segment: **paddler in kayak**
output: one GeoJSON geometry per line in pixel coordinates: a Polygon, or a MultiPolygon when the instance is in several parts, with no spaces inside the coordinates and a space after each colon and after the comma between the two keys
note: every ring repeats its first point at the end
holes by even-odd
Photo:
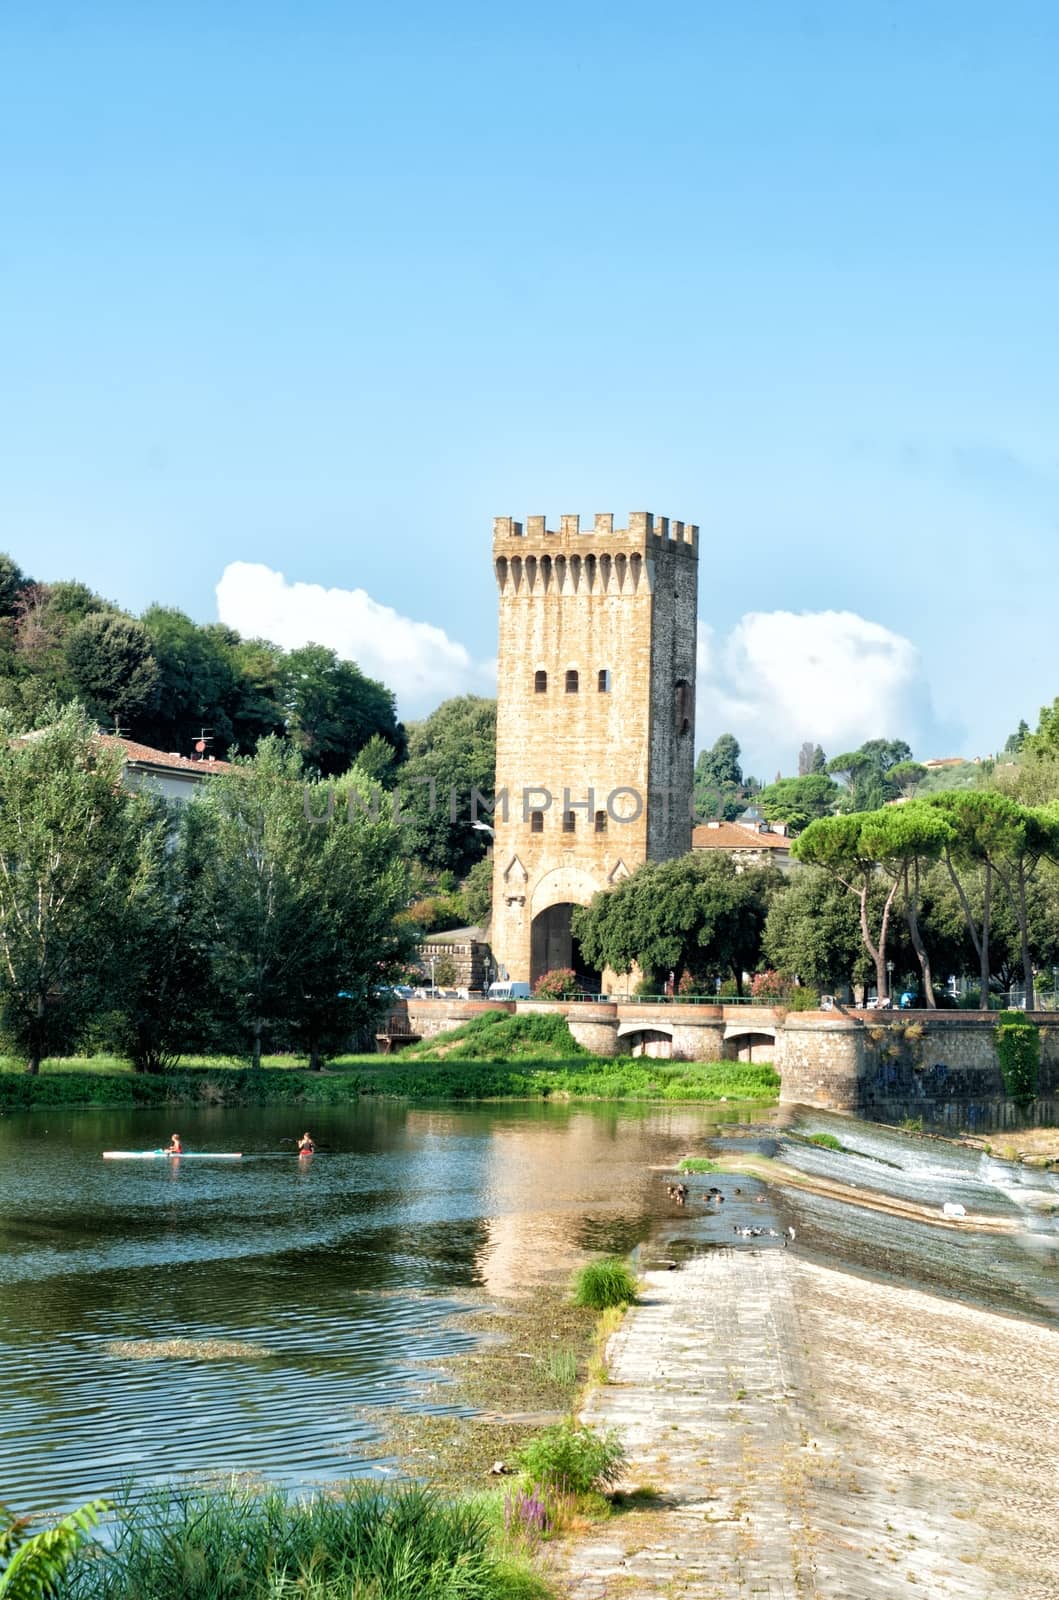
{"type": "Polygon", "coordinates": [[[299,1156],[308,1156],[315,1153],[315,1145],[310,1132],[305,1132],[298,1141],[298,1152],[299,1156]]]}
{"type": "Polygon", "coordinates": [[[183,1152],[181,1138],[178,1133],[172,1133],[170,1143],[163,1152],[168,1155],[180,1156],[183,1152]]]}

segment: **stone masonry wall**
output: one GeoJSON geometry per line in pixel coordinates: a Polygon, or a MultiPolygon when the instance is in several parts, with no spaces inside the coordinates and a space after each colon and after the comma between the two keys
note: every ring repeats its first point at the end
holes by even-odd
{"type": "Polygon", "coordinates": [[[497,793],[508,797],[495,814],[492,946],[498,962],[516,982],[534,979],[550,964],[569,965],[569,929],[564,914],[551,919],[534,955],[533,923],[554,908],[586,904],[595,893],[620,881],[651,855],[659,858],[689,850],[692,772],[698,552],[698,527],[638,513],[621,529],[607,513],[582,533],[577,516],[562,516],[559,530],[548,530],[544,517],[494,520],[493,557],[499,596],[497,793]],[[690,698],[684,697],[688,732],[675,733],[674,673],[688,679],[690,698]],[[685,818],[660,830],[655,803],[685,818]],[[683,785],[683,801],[651,798],[683,785]]]}

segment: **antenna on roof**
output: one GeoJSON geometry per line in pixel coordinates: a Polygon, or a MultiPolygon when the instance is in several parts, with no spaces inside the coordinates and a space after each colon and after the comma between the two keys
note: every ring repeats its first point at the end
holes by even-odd
{"type": "Polygon", "coordinates": [[[200,731],[199,737],[195,741],[194,748],[196,753],[194,759],[204,760],[209,746],[213,742],[212,731],[204,727],[200,731]]]}
{"type": "Polygon", "coordinates": [[[128,731],[121,726],[118,716],[115,713],[113,736],[118,739],[126,739],[129,735],[128,731]]]}

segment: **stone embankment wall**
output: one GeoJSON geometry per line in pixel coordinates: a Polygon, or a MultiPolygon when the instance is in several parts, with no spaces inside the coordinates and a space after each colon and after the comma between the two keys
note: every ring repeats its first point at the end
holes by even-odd
{"type": "Polygon", "coordinates": [[[1027,1116],[1017,1111],[1005,1094],[994,1042],[996,1014],[982,1012],[870,1011],[788,1012],[779,1007],[620,1002],[571,1003],[414,1000],[406,1003],[410,1031],[428,1038],[492,1009],[525,1014],[563,1012],[579,1045],[602,1057],[634,1052],[680,1060],[771,1059],[781,1077],[780,1100],[887,1121],[922,1116],[926,1121],[989,1131],[1029,1121],[1049,1124],[1059,1120],[1059,1016],[1053,1013],[1030,1014],[1042,1031],[1039,1101],[1027,1116]]]}

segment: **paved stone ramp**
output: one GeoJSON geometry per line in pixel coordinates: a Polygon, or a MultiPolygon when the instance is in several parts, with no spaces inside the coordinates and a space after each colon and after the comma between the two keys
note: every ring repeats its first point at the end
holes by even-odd
{"type": "Polygon", "coordinates": [[[658,1489],[663,1498],[622,1512],[594,1529],[568,1552],[569,1600],[642,1600],[660,1596],[696,1600],[792,1600],[805,1595],[837,1600],[880,1600],[899,1595],[982,1597],[975,1570],[959,1563],[949,1519],[916,1509],[914,1530],[876,1484],[864,1484],[831,1433],[812,1416],[809,1378],[797,1313],[794,1253],[779,1248],[714,1250],[692,1259],[682,1270],[648,1272],[641,1302],[630,1314],[608,1348],[610,1382],[593,1392],[584,1420],[621,1430],[630,1458],[627,1486],[658,1489]]]}

